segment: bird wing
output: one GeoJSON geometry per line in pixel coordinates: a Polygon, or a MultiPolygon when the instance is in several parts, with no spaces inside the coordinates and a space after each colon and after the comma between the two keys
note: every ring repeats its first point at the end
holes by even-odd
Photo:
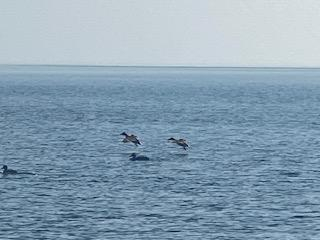
{"type": "Polygon", "coordinates": [[[141,145],[140,141],[136,138],[135,138],[132,142],[136,144],[141,145]]]}
{"type": "Polygon", "coordinates": [[[136,144],[141,145],[140,141],[136,138],[138,137],[134,135],[130,135],[128,138],[128,141],[130,141],[136,144]]]}
{"type": "Polygon", "coordinates": [[[178,145],[183,147],[184,148],[189,147],[187,143],[184,141],[181,141],[177,142],[178,145]]]}

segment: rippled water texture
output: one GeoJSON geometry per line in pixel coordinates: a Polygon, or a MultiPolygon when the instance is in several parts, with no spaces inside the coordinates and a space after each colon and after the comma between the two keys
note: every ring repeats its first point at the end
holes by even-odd
{"type": "Polygon", "coordinates": [[[320,70],[281,70],[150,68],[2,67],[0,71],[0,164],[7,164],[9,168],[38,174],[0,177],[0,239],[202,239],[236,240],[241,239],[298,239],[320,239],[320,70]],[[124,131],[136,134],[142,142],[142,146],[122,143],[120,133],[124,131]],[[187,138],[191,148],[187,151],[167,142],[168,137],[187,138]],[[152,160],[141,162],[127,160],[132,152],[148,155],[152,160]]]}

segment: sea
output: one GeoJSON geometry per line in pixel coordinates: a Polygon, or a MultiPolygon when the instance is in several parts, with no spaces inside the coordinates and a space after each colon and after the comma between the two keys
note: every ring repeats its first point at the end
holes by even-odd
{"type": "Polygon", "coordinates": [[[147,239],[222,240],[320,240],[320,69],[250,68],[124,67],[52,66],[19,66],[1,65],[0,70],[0,165],[8,165],[9,169],[36,174],[0,175],[0,239],[108,240],[113,239],[143,240],[147,239]],[[141,142],[140,146],[122,142],[124,132],[136,135],[141,142]],[[168,141],[170,137],[186,139],[189,146],[188,151],[168,141]],[[129,156],[133,153],[149,156],[150,161],[130,161],[129,156]]]}

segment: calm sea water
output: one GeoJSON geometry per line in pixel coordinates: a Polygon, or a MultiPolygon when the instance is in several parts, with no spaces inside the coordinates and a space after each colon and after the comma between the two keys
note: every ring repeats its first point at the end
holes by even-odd
{"type": "Polygon", "coordinates": [[[255,239],[320,239],[320,70],[203,69],[171,68],[96,68],[74,67],[11,67],[1,66],[0,71],[0,162],[16,170],[33,172],[38,175],[14,175],[0,178],[0,239],[217,239],[222,240],[255,239]],[[138,147],[120,142],[122,138],[119,134],[124,131],[138,135],[143,145],[138,147]],[[168,137],[186,138],[191,146],[188,152],[167,142],[168,137]],[[128,161],[129,155],[134,152],[144,154],[152,159],[147,162],[128,161]]]}

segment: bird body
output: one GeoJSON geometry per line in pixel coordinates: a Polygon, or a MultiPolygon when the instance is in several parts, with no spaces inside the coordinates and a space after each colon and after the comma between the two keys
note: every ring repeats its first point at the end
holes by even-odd
{"type": "Polygon", "coordinates": [[[2,165],[4,166],[0,169],[3,169],[3,173],[2,171],[3,176],[10,175],[15,175],[17,174],[22,175],[36,175],[36,174],[28,172],[20,171],[19,172],[15,170],[11,169],[8,168],[7,165],[2,165]]]}
{"type": "Polygon", "coordinates": [[[125,132],[124,132],[119,135],[123,135],[125,137],[122,141],[122,142],[127,143],[127,142],[131,142],[135,144],[135,146],[141,145],[140,141],[138,140],[137,136],[133,135],[134,134],[129,135],[125,132]]]}
{"type": "Polygon", "coordinates": [[[18,171],[12,169],[8,169],[7,165],[2,165],[4,166],[0,169],[4,169],[3,170],[2,174],[5,175],[14,174],[18,174],[18,171]]]}
{"type": "Polygon", "coordinates": [[[186,142],[186,140],[184,139],[177,139],[170,137],[172,138],[167,139],[170,141],[173,143],[174,143],[182,147],[183,147],[184,151],[185,149],[186,151],[189,146],[186,142]]]}

